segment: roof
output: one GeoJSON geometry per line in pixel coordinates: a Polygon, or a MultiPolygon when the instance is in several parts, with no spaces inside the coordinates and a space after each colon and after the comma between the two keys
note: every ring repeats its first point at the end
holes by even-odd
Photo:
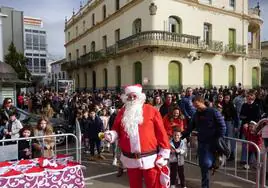
{"type": "Polygon", "coordinates": [[[61,64],[65,62],[67,60],[64,58],[53,62],[50,64],[51,66],[57,64],[61,64]]]}
{"type": "Polygon", "coordinates": [[[18,79],[17,74],[13,68],[9,65],[10,64],[4,63],[0,61],[0,83],[8,83],[25,84],[30,83],[30,82],[18,79]]]}
{"type": "Polygon", "coordinates": [[[261,46],[264,47],[268,47],[268,41],[263,41],[262,43],[261,41],[261,46]]]}
{"type": "Polygon", "coordinates": [[[0,62],[0,79],[17,79],[17,74],[13,68],[11,67],[12,66],[6,63],[0,62]]]}

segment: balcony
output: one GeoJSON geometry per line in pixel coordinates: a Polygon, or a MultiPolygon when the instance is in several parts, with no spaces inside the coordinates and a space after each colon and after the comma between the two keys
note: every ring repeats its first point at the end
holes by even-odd
{"type": "Polygon", "coordinates": [[[66,63],[61,64],[61,69],[64,70],[68,70],[75,69],[77,66],[77,61],[75,60],[71,60],[73,61],[64,62],[66,63]]]}
{"type": "Polygon", "coordinates": [[[254,49],[249,47],[248,50],[248,57],[250,58],[257,59],[261,59],[261,50],[259,49],[254,49]]]}
{"type": "Polygon", "coordinates": [[[229,44],[225,46],[225,53],[226,55],[239,56],[244,56],[246,53],[246,47],[245,45],[233,44],[229,44]]]}
{"type": "Polygon", "coordinates": [[[215,53],[213,54],[222,53],[223,51],[223,42],[221,41],[204,41],[204,47],[203,51],[210,53],[215,53]]]}
{"type": "Polygon", "coordinates": [[[202,49],[202,46],[199,39],[201,37],[182,34],[173,33],[164,31],[146,31],[144,32],[138,33],[129,37],[126,38],[119,41],[118,42],[118,52],[122,52],[141,47],[155,46],[159,46],[172,48],[193,49],[198,50],[202,49]]]}
{"type": "Polygon", "coordinates": [[[260,17],[260,9],[256,7],[254,8],[249,8],[248,13],[250,16],[255,17],[260,17]]]}

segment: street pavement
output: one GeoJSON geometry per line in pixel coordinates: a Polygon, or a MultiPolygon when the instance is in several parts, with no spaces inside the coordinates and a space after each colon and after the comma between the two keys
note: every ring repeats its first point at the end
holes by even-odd
{"type": "MultiPolygon", "coordinates": [[[[128,188],[128,179],[126,173],[121,177],[116,177],[117,168],[111,165],[112,163],[112,154],[108,153],[103,153],[106,158],[105,160],[92,161],[88,161],[89,155],[83,154],[82,157],[82,163],[86,168],[84,171],[85,180],[87,188],[128,188]]],[[[232,177],[226,176],[219,172],[215,172],[217,173],[213,177],[211,174],[211,187],[214,188],[253,188],[254,185],[238,180],[232,177]]],[[[189,164],[185,164],[185,171],[186,183],[188,188],[199,188],[201,179],[200,175],[200,171],[198,167],[194,165],[189,164]]]]}

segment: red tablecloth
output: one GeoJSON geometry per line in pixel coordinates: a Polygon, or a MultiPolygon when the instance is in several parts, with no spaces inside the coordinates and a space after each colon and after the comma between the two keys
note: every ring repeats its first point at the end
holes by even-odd
{"type": "Polygon", "coordinates": [[[75,162],[70,161],[70,158],[68,157],[59,156],[58,158],[50,159],[46,159],[42,158],[31,160],[23,160],[16,162],[0,162],[0,170],[1,168],[0,177],[0,188],[10,188],[14,187],[19,188],[25,187],[26,188],[43,188],[47,187],[54,188],[81,188],[85,187],[83,172],[82,173],[81,165],[75,162]],[[45,160],[50,162],[45,164],[47,166],[43,166],[42,163],[45,160]],[[52,166],[56,164],[56,166],[52,166]]]}

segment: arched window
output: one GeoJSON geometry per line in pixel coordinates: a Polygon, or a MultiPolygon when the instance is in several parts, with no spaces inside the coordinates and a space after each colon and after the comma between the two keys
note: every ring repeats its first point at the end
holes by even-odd
{"type": "Polygon", "coordinates": [[[96,90],[96,73],[97,72],[93,71],[92,76],[92,87],[93,91],[96,90]]]}
{"type": "Polygon", "coordinates": [[[84,72],[84,85],[86,89],[87,87],[87,74],[88,73],[84,72]]]}
{"type": "Polygon", "coordinates": [[[119,91],[121,88],[121,67],[120,66],[116,66],[116,87],[118,88],[115,88],[119,91]]]}
{"type": "Polygon", "coordinates": [[[95,41],[92,41],[91,44],[91,52],[95,52],[95,41]]]}
{"type": "Polygon", "coordinates": [[[136,34],[141,32],[142,30],[142,22],[140,18],[139,18],[135,20],[132,25],[133,30],[133,34],[136,34]]]}
{"type": "Polygon", "coordinates": [[[142,84],[142,66],[141,62],[138,62],[134,63],[134,81],[135,83],[133,84],[142,84]]]}
{"type": "Polygon", "coordinates": [[[255,88],[259,86],[260,80],[259,68],[257,67],[253,67],[252,70],[252,88],[255,88]]]}
{"type": "Polygon", "coordinates": [[[106,17],[106,5],[103,5],[102,9],[103,15],[103,21],[106,17]]]}
{"type": "Polygon", "coordinates": [[[182,66],[180,62],[175,61],[171,61],[169,64],[168,69],[168,75],[169,89],[173,91],[178,91],[182,86],[182,66]]]}
{"type": "Polygon", "coordinates": [[[103,73],[104,79],[104,88],[107,89],[108,87],[108,72],[106,68],[103,70],[104,75],[103,73]]]}
{"type": "Polygon", "coordinates": [[[169,32],[176,33],[177,33],[181,34],[182,32],[182,22],[180,18],[176,16],[170,16],[169,19],[169,32]]]}
{"type": "Polygon", "coordinates": [[[229,76],[229,86],[235,86],[236,84],[236,71],[235,66],[231,65],[230,67],[229,65],[229,72],[228,70],[229,76]]]}
{"type": "Polygon", "coordinates": [[[65,79],[65,72],[62,72],[62,78],[65,79]]]}
{"type": "Polygon", "coordinates": [[[58,76],[58,78],[61,79],[61,73],[59,71],[58,76]]]}
{"type": "Polygon", "coordinates": [[[204,66],[204,87],[207,88],[211,88],[212,86],[212,68],[210,64],[208,63],[207,62],[204,66]]]}

